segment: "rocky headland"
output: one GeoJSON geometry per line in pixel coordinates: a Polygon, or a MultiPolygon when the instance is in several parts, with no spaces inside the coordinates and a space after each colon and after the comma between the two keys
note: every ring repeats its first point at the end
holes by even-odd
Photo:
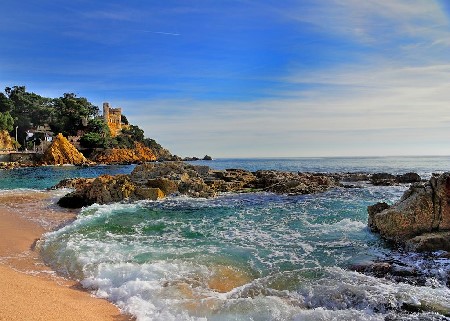
{"type": "Polygon", "coordinates": [[[206,166],[197,166],[181,162],[154,162],[138,165],[130,175],[118,175],[114,176],[104,175],[94,179],[75,179],[63,181],[54,188],[68,187],[76,190],[59,199],[59,205],[65,207],[76,208],[96,203],[102,204],[127,200],[131,201],[148,199],[155,200],[172,194],[185,195],[192,197],[215,197],[218,193],[231,192],[266,191],[283,194],[306,194],[323,192],[340,184],[334,177],[320,174],[282,172],[271,170],[263,170],[252,172],[240,169],[214,170],[206,166]]]}
{"type": "Polygon", "coordinates": [[[368,225],[371,230],[378,233],[384,238],[388,240],[404,246],[409,250],[418,251],[434,251],[441,250],[450,251],[450,173],[446,173],[433,176],[428,182],[412,184],[399,201],[391,206],[385,203],[378,203],[368,207],[368,225]]]}

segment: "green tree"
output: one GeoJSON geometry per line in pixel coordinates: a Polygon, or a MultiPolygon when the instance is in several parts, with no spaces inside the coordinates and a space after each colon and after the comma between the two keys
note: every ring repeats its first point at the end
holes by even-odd
{"type": "Polygon", "coordinates": [[[105,146],[105,137],[98,133],[92,132],[88,132],[80,138],[80,144],[82,147],[89,148],[104,148],[105,146]]]}
{"type": "Polygon", "coordinates": [[[103,119],[95,118],[88,121],[87,131],[80,139],[80,146],[87,148],[108,148],[111,142],[111,137],[109,128],[106,124],[103,119]]]}
{"type": "Polygon", "coordinates": [[[90,119],[88,122],[87,128],[89,132],[93,132],[105,135],[106,136],[110,136],[110,132],[109,128],[105,122],[102,118],[92,118],[94,119],[90,119]]]}
{"type": "Polygon", "coordinates": [[[72,93],[65,93],[62,97],[54,99],[55,117],[51,123],[52,131],[59,132],[66,136],[71,135],[76,135],[79,129],[84,129],[85,125],[88,120],[98,116],[99,112],[98,107],[93,105],[85,97],[78,97],[72,93]]]}
{"type": "Polygon", "coordinates": [[[11,101],[5,94],[0,92],[0,112],[4,113],[5,112],[9,112],[11,111],[13,107],[13,103],[11,101]]]}
{"type": "Polygon", "coordinates": [[[0,130],[5,130],[9,132],[13,130],[14,120],[8,111],[4,112],[0,112],[0,130]]]}
{"type": "Polygon", "coordinates": [[[121,123],[127,125],[129,124],[129,122],[127,118],[124,114],[121,114],[121,123]]]}
{"type": "MultiPolygon", "coordinates": [[[[5,91],[8,101],[5,101],[3,97],[0,98],[1,102],[0,103],[5,109],[10,109],[10,114],[14,120],[14,127],[17,126],[18,140],[19,142],[23,142],[26,137],[26,131],[34,126],[46,123],[51,119],[53,111],[52,100],[33,93],[27,92],[25,86],[14,86],[11,88],[6,86],[5,91]]],[[[11,133],[9,134],[13,135],[16,133],[11,133]]]]}
{"type": "Polygon", "coordinates": [[[28,124],[28,129],[33,123],[34,126],[41,125],[50,121],[54,111],[52,99],[41,96],[31,92],[27,92],[25,86],[15,86],[11,88],[6,87],[5,91],[10,101],[11,115],[20,123],[19,126],[28,124]]]}
{"type": "Polygon", "coordinates": [[[133,125],[130,125],[128,128],[124,129],[122,129],[122,135],[127,136],[129,136],[131,140],[141,142],[143,142],[145,137],[144,136],[144,131],[137,126],[133,125]]]}

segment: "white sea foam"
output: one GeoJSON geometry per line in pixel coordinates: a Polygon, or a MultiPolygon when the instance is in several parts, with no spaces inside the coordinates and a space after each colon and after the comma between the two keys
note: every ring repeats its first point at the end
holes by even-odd
{"type": "Polygon", "coordinates": [[[300,292],[305,298],[305,302],[309,308],[324,308],[330,310],[343,310],[356,309],[360,311],[368,310],[370,311],[384,314],[392,310],[399,310],[405,305],[419,308],[442,310],[450,311],[450,290],[446,287],[437,288],[425,287],[419,287],[403,283],[395,283],[391,281],[372,277],[355,272],[348,271],[335,267],[331,268],[327,268],[325,277],[302,288],[300,292]]]}
{"type": "MultiPolygon", "coordinates": [[[[138,321],[157,320],[381,320],[405,304],[413,306],[436,306],[443,309],[450,309],[448,288],[442,286],[442,280],[424,287],[395,283],[344,270],[335,266],[344,265],[360,252],[368,252],[366,223],[360,219],[347,216],[341,217],[331,210],[335,203],[326,197],[291,198],[269,195],[227,196],[212,200],[195,200],[187,198],[174,198],[153,202],[145,201],[129,204],[94,205],[84,208],[76,221],[58,231],[49,233],[40,245],[44,256],[58,269],[81,280],[83,286],[92,290],[96,295],[113,301],[125,312],[135,315],[138,321]],[[245,270],[252,278],[225,293],[220,293],[210,287],[208,281],[214,273],[214,267],[217,263],[238,270],[245,270]]],[[[344,201],[339,204],[344,214],[352,210],[344,201]]]]}

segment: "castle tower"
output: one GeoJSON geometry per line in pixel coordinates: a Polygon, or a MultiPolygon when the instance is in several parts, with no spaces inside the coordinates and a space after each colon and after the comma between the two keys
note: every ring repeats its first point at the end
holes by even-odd
{"type": "Polygon", "coordinates": [[[110,130],[111,136],[114,137],[118,135],[122,128],[121,115],[121,108],[110,108],[110,107],[109,103],[105,102],[103,104],[103,117],[110,130]]]}
{"type": "Polygon", "coordinates": [[[104,102],[103,105],[103,116],[104,120],[106,123],[107,125],[109,122],[109,112],[110,106],[108,102],[104,102]]]}

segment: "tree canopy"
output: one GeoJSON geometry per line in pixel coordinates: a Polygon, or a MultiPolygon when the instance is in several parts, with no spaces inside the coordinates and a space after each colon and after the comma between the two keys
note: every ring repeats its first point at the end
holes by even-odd
{"type": "Polygon", "coordinates": [[[8,111],[6,112],[0,112],[0,130],[5,130],[9,132],[13,130],[14,121],[12,117],[8,111]]]}
{"type": "Polygon", "coordinates": [[[80,140],[81,146],[87,148],[133,148],[135,141],[140,142],[148,147],[158,149],[162,148],[155,140],[144,137],[144,131],[137,126],[131,125],[125,115],[121,115],[121,121],[125,125],[120,134],[113,138],[110,133],[109,127],[102,118],[99,118],[99,108],[83,97],[78,97],[73,93],[64,93],[61,97],[55,98],[44,97],[32,92],[28,92],[25,86],[6,87],[4,93],[0,93],[0,130],[8,130],[11,136],[15,136],[15,129],[17,125],[18,142],[25,142],[27,137],[27,131],[38,126],[48,124],[55,134],[61,133],[65,136],[77,136],[81,131],[83,134],[80,140]]]}

